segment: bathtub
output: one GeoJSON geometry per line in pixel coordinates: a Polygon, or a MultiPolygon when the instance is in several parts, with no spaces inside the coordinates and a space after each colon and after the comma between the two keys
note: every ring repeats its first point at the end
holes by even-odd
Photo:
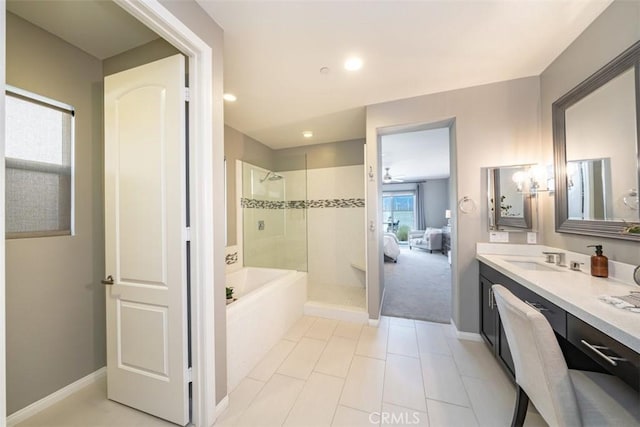
{"type": "Polygon", "coordinates": [[[292,270],[246,267],[226,275],[226,286],[234,288],[234,297],[238,299],[227,306],[227,352],[228,390],[232,391],[238,384],[285,334],[302,315],[307,296],[307,273],[292,270]]]}

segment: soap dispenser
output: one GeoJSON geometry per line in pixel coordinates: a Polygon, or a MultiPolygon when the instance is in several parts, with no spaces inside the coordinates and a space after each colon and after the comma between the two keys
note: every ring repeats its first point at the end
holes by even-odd
{"type": "Polygon", "coordinates": [[[587,247],[595,247],[596,254],[591,257],[591,275],[597,277],[608,278],[608,258],[603,255],[602,245],[590,245],[587,247]]]}

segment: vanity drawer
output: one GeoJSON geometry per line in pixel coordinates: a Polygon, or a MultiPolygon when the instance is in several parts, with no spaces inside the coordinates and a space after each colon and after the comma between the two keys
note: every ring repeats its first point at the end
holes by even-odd
{"type": "Polygon", "coordinates": [[[566,339],[567,335],[567,315],[566,311],[525,287],[519,284],[516,284],[508,289],[512,291],[511,292],[523,301],[541,312],[547,319],[555,332],[566,339]]]}
{"type": "Polygon", "coordinates": [[[513,280],[492,268],[480,262],[480,274],[485,277],[493,284],[500,284],[504,286],[520,299],[532,305],[542,313],[547,319],[556,333],[565,338],[567,329],[566,311],[513,280]]]}
{"type": "Polygon", "coordinates": [[[629,348],[602,332],[570,314],[567,314],[567,340],[587,355],[606,370],[620,378],[636,390],[640,391],[640,354],[629,348]]]}

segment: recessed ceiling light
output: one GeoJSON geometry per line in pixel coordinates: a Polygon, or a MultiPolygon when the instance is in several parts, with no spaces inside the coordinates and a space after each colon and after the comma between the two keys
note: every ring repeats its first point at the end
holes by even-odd
{"type": "Polygon", "coordinates": [[[302,134],[304,138],[309,138],[313,137],[313,132],[311,131],[303,131],[302,134]]]}
{"type": "Polygon", "coordinates": [[[237,97],[234,95],[230,93],[225,93],[223,96],[223,98],[225,101],[234,102],[237,100],[237,97]]]}
{"type": "Polygon", "coordinates": [[[363,64],[363,62],[361,58],[355,57],[350,57],[345,61],[344,66],[346,70],[351,71],[356,71],[362,68],[363,64]]]}

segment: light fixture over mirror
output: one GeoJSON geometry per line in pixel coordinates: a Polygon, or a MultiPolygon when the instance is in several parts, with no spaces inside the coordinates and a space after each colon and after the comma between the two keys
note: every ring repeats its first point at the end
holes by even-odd
{"type": "Polygon", "coordinates": [[[640,100],[640,41],[636,43],[597,72],[552,104],[554,145],[556,226],[556,232],[590,235],[640,241],[640,234],[629,231],[636,230],[631,225],[640,223],[637,197],[637,190],[640,186],[639,145],[640,122],[638,107],[640,100]]]}
{"type": "Polygon", "coordinates": [[[541,187],[540,180],[540,174],[533,164],[522,165],[504,166],[486,169],[487,179],[488,223],[489,230],[525,231],[533,229],[532,206],[532,201],[541,187]]]}

